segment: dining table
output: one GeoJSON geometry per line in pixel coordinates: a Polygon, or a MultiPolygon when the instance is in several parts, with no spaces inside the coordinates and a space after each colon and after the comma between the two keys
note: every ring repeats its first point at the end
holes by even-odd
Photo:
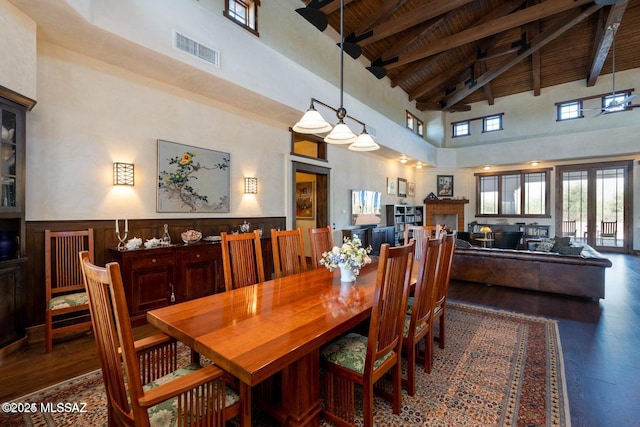
{"type": "MultiPolygon", "coordinates": [[[[362,268],[355,282],[341,282],[339,268],[332,272],[323,267],[292,275],[152,310],[147,313],[148,322],[167,334],[177,339],[239,380],[239,391],[242,402],[241,425],[249,427],[251,423],[252,389],[271,378],[278,378],[279,397],[263,407],[284,426],[318,426],[321,408],[320,381],[320,348],[335,338],[357,327],[370,317],[377,276],[377,260],[362,268]]],[[[260,394],[254,393],[256,401],[261,400],[260,394]]],[[[412,283],[417,275],[414,267],[412,283]]]]}

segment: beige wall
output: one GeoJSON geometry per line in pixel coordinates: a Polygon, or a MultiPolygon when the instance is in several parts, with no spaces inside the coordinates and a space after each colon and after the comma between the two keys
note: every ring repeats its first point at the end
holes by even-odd
{"type": "Polygon", "coordinates": [[[36,99],[36,25],[32,20],[5,0],[0,0],[0,85],[10,89],[22,95],[32,99],[36,99]]]}

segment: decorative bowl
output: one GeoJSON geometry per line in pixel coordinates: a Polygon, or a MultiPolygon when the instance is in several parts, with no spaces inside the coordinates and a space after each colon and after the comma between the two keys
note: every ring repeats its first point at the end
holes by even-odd
{"type": "Polygon", "coordinates": [[[201,232],[196,230],[191,229],[181,233],[181,237],[184,243],[187,244],[192,244],[196,243],[200,241],[202,237],[202,233],[201,232]]]}

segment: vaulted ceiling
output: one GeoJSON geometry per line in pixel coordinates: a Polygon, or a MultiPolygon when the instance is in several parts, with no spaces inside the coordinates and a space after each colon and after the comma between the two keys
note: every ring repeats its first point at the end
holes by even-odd
{"type": "MultiPolygon", "coordinates": [[[[469,104],[482,101],[492,104],[496,98],[523,92],[538,95],[543,88],[574,81],[582,81],[587,86],[594,86],[600,75],[612,73],[612,55],[615,39],[615,71],[640,68],[640,0],[367,0],[344,0],[345,57],[362,55],[369,64],[368,69],[379,78],[387,78],[391,86],[403,88],[418,110],[464,111],[470,109],[469,104]]],[[[340,33],[340,0],[309,0],[297,11],[321,31],[325,22],[340,33]]]]}

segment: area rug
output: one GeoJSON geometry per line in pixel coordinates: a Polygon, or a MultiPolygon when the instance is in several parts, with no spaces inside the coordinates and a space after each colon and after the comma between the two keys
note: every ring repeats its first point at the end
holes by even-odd
{"type": "MultiPolygon", "coordinates": [[[[409,396],[403,391],[403,407],[400,415],[393,415],[389,402],[376,398],[374,421],[375,426],[479,426],[570,427],[570,419],[559,333],[556,322],[548,319],[453,302],[449,302],[446,320],[446,349],[434,345],[434,363],[431,375],[417,369],[417,390],[415,396],[409,396]]],[[[14,400],[14,409],[30,406],[29,410],[19,414],[4,410],[0,412],[0,426],[95,426],[106,425],[106,399],[100,371],[97,370],[14,400]]],[[[255,410],[255,426],[278,425],[255,410]]],[[[321,420],[323,426],[331,425],[321,420]]]]}

